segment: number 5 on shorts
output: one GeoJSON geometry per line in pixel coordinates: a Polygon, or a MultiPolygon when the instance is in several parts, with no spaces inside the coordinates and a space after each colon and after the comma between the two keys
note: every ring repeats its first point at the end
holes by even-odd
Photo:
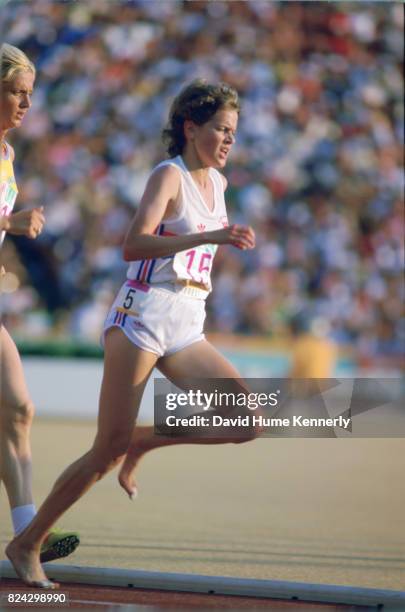
{"type": "Polygon", "coordinates": [[[133,296],[136,292],[136,290],[132,288],[130,288],[127,293],[127,294],[123,303],[123,307],[126,309],[131,309],[133,302],[134,299],[133,296]]]}

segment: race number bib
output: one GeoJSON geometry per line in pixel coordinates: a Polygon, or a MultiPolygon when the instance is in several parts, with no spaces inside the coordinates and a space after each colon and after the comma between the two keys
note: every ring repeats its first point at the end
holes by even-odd
{"type": "Polygon", "coordinates": [[[177,253],[174,258],[173,266],[178,278],[190,280],[205,285],[207,289],[211,288],[210,276],[214,257],[217,247],[216,245],[206,244],[184,251],[177,253]]]}

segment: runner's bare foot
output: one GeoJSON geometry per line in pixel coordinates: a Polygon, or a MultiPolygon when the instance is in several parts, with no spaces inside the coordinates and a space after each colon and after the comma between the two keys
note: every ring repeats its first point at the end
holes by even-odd
{"type": "Polygon", "coordinates": [[[133,477],[133,473],[135,470],[138,462],[141,457],[144,453],[135,453],[133,448],[130,452],[126,454],[125,458],[119,472],[118,479],[121,486],[127,493],[131,499],[137,496],[138,491],[135,479],[133,477]]]}
{"type": "Polygon", "coordinates": [[[24,548],[17,537],[16,538],[8,544],[5,551],[17,574],[24,583],[32,587],[46,589],[56,589],[60,585],[49,580],[43,570],[39,560],[39,550],[24,548]]]}
{"type": "Polygon", "coordinates": [[[138,491],[135,479],[133,478],[133,474],[139,462],[143,455],[155,447],[154,440],[154,430],[153,426],[137,426],[135,429],[133,438],[129,446],[120,470],[118,477],[119,482],[121,486],[127,493],[131,499],[137,496],[138,491]]]}

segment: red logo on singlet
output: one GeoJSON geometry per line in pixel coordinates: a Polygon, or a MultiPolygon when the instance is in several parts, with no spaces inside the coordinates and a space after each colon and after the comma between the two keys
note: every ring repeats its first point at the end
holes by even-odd
{"type": "Polygon", "coordinates": [[[200,232],[202,232],[206,229],[206,225],[201,223],[201,224],[198,225],[197,228],[200,232]]]}

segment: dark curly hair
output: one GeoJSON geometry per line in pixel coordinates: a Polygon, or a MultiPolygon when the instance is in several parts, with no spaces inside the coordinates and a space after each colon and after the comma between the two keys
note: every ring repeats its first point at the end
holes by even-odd
{"type": "Polygon", "coordinates": [[[184,124],[185,120],[191,120],[198,125],[202,125],[211,119],[218,110],[226,108],[240,112],[240,107],[237,93],[235,89],[223,82],[216,85],[210,84],[202,79],[196,79],[184,88],[174,100],[170,109],[169,120],[162,133],[163,142],[165,143],[167,152],[170,157],[174,157],[183,153],[186,142],[184,131],[184,124]]]}

